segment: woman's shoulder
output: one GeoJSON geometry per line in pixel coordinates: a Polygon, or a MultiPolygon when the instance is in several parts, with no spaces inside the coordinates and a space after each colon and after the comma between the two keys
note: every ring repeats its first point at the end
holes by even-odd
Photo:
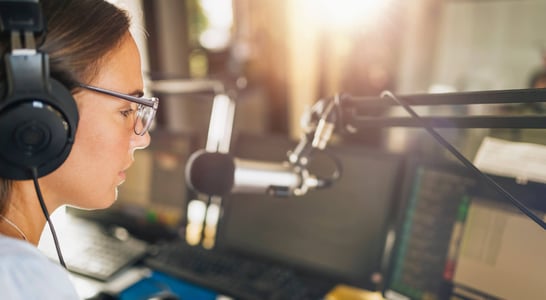
{"type": "Polygon", "coordinates": [[[0,268],[11,265],[16,265],[20,266],[23,264],[33,265],[35,264],[42,265],[45,267],[57,267],[57,265],[51,261],[34,245],[25,241],[5,236],[0,234],[0,268]]]}
{"type": "Polygon", "coordinates": [[[33,245],[29,243],[0,235],[0,290],[7,293],[9,299],[30,299],[36,297],[43,299],[78,299],[77,294],[74,289],[66,271],[57,264],[51,261],[33,245]]]}
{"type": "Polygon", "coordinates": [[[47,274],[66,273],[60,266],[50,260],[37,248],[28,242],[0,235],[0,275],[4,281],[5,276],[12,274],[17,275],[29,275],[30,277],[37,276],[38,273],[47,274]]]}
{"type": "Polygon", "coordinates": [[[31,257],[40,258],[41,252],[33,245],[25,241],[20,240],[2,235],[0,233],[0,259],[4,259],[7,257],[18,256],[23,257],[27,256],[31,257]]]}

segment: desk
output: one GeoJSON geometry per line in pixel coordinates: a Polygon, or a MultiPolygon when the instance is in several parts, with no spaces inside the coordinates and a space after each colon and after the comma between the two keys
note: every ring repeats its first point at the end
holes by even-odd
{"type": "MultiPolygon", "coordinates": [[[[224,296],[198,286],[193,285],[160,273],[151,271],[147,269],[134,267],[123,272],[108,282],[101,282],[94,280],[75,274],[71,274],[71,278],[80,296],[84,299],[91,299],[100,292],[106,292],[110,294],[120,294],[119,300],[127,300],[142,299],[163,290],[171,291],[178,295],[183,299],[202,300],[228,300],[233,298],[224,296]]],[[[326,295],[325,300],[385,300],[379,292],[372,292],[363,290],[345,285],[337,285],[331,292],[326,295]]]]}
{"type": "MultiPolygon", "coordinates": [[[[162,291],[174,292],[182,299],[209,300],[222,299],[232,299],[227,297],[219,295],[214,291],[198,286],[189,283],[149,269],[143,266],[136,265],[115,275],[106,282],[95,280],[72,272],[70,277],[77,291],[82,299],[90,299],[102,292],[113,295],[119,295],[120,300],[129,299],[145,299],[149,296],[162,291]]],[[[382,299],[380,294],[367,292],[354,288],[340,285],[332,290],[325,298],[327,300],[377,300],[382,299]]],[[[63,214],[54,215],[56,227],[61,235],[64,229],[73,229],[77,227],[70,216],[63,214]]],[[[47,252],[45,248],[54,246],[50,243],[41,243],[40,248],[47,252]]],[[[44,234],[48,235],[49,231],[45,229],[44,234]]],[[[41,241],[47,241],[46,237],[41,241]]]]}

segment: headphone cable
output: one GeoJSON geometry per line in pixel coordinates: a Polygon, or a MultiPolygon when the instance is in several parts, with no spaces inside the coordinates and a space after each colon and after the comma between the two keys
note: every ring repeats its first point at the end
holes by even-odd
{"type": "Polygon", "coordinates": [[[59,259],[59,263],[66,269],[67,268],[63,258],[57,237],[54,227],[52,223],[46,206],[42,195],[38,180],[37,168],[32,168],[32,175],[35,188],[39,201],[42,211],[45,217],[50,229],[54,243],[57,253],[59,259]]]}

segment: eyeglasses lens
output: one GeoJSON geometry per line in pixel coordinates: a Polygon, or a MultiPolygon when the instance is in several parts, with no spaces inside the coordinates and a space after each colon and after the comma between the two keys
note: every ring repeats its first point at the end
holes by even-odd
{"type": "Polygon", "coordinates": [[[155,110],[151,107],[146,106],[142,105],[139,105],[137,111],[134,128],[135,133],[139,135],[144,135],[150,128],[154,118],[155,114],[155,110]]]}

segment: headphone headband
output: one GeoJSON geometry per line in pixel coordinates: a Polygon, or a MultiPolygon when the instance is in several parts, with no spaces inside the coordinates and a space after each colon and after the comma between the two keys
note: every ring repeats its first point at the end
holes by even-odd
{"type": "Polygon", "coordinates": [[[38,0],[6,0],[4,1],[0,1],[0,31],[5,33],[14,31],[27,32],[40,33],[44,32],[46,27],[45,22],[38,0]]]}

